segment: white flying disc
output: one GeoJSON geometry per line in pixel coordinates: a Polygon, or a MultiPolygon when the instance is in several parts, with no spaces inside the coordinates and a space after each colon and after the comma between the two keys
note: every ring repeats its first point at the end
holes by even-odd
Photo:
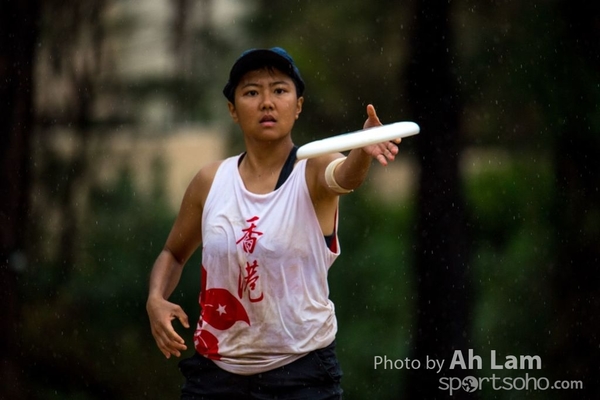
{"type": "Polygon", "coordinates": [[[388,141],[418,134],[421,128],[415,123],[406,121],[388,124],[349,133],[339,135],[319,140],[313,141],[299,147],[297,154],[297,159],[305,159],[336,152],[341,152],[370,145],[388,141]]]}

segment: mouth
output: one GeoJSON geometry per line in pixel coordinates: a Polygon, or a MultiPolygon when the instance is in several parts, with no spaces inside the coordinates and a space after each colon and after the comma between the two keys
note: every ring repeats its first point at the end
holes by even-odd
{"type": "Polygon", "coordinates": [[[273,124],[278,121],[272,116],[270,115],[264,115],[260,120],[260,124],[265,125],[273,125],[273,124]]]}

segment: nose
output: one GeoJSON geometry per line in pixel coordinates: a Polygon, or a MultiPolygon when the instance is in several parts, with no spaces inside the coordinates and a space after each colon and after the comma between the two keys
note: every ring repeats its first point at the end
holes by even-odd
{"type": "Polygon", "coordinates": [[[269,109],[267,110],[273,109],[274,105],[272,100],[271,98],[271,94],[267,92],[263,94],[261,104],[260,103],[261,110],[262,110],[269,109]]]}

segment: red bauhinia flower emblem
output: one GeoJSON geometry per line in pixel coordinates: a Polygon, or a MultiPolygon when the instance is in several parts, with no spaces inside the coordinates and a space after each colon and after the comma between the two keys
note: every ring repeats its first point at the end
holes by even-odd
{"type": "Polygon", "coordinates": [[[224,330],[231,328],[236,322],[240,321],[245,322],[250,325],[249,317],[243,305],[235,296],[225,289],[219,288],[206,289],[203,295],[202,312],[202,320],[217,329],[224,330]]]}

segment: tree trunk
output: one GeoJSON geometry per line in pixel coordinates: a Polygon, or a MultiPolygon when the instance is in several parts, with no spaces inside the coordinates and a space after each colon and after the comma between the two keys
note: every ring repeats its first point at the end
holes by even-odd
{"type": "Polygon", "coordinates": [[[2,102],[2,110],[0,114],[0,182],[2,190],[0,201],[0,304],[3,310],[0,322],[0,398],[22,398],[23,379],[21,373],[18,345],[19,336],[20,306],[17,283],[20,270],[25,267],[26,257],[25,229],[27,225],[28,205],[30,138],[33,116],[33,85],[32,80],[33,72],[34,46],[38,32],[38,23],[39,3],[35,0],[10,0],[4,2],[0,16],[0,98],[2,102]]]}
{"type": "Polygon", "coordinates": [[[561,129],[555,147],[556,182],[555,209],[553,215],[557,245],[557,256],[552,276],[553,314],[547,364],[553,370],[554,379],[583,381],[585,392],[570,393],[580,398],[597,398],[600,388],[600,378],[598,374],[600,295],[600,164],[597,159],[600,154],[600,140],[598,123],[600,92],[598,85],[600,81],[600,46],[598,39],[600,32],[600,3],[581,1],[561,1],[558,14],[565,20],[563,39],[556,47],[560,61],[569,60],[561,64],[559,81],[567,83],[563,89],[562,101],[557,112],[563,114],[561,129]]]}
{"type": "MultiPolygon", "coordinates": [[[[421,127],[421,133],[416,139],[421,171],[418,198],[418,213],[415,260],[417,288],[416,330],[414,334],[414,352],[411,358],[420,360],[423,366],[427,357],[449,363],[455,349],[465,349],[470,331],[469,305],[470,297],[470,287],[468,273],[469,256],[465,238],[466,221],[458,167],[460,155],[459,130],[459,114],[461,107],[451,70],[453,47],[450,23],[450,5],[448,1],[417,0],[415,6],[411,47],[413,52],[408,70],[408,93],[414,119],[421,127]]],[[[435,399],[448,394],[439,390],[439,375],[423,368],[410,373],[407,399],[435,399]]],[[[465,393],[461,391],[454,394],[459,396],[465,393]]]]}

